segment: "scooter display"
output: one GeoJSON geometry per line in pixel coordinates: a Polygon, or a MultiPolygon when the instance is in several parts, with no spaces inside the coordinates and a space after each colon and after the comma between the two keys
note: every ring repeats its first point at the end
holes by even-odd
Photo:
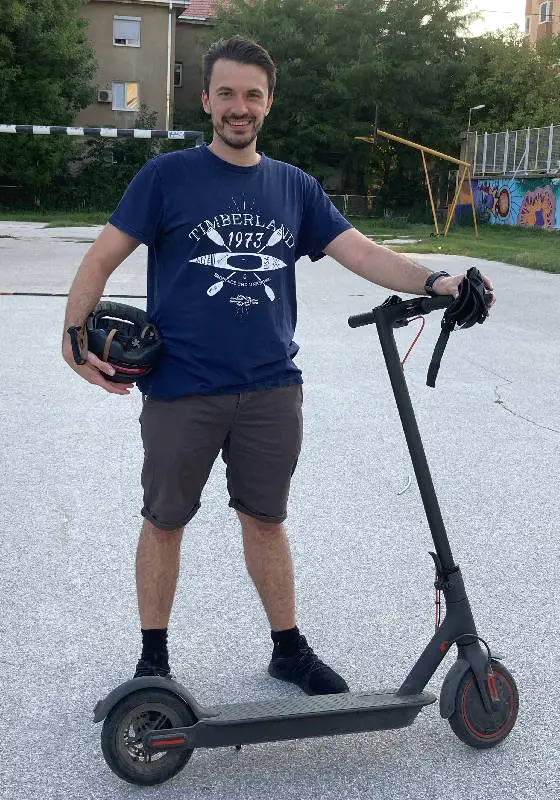
{"type": "Polygon", "coordinates": [[[434,545],[435,588],[445,599],[445,617],[398,689],[390,692],[372,692],[300,697],[202,707],[188,690],[173,679],[158,677],[133,678],[120,685],[95,705],[94,722],[103,722],[101,741],[104,758],[114,774],[135,785],[154,785],[168,780],[185,767],[195,748],[240,747],[245,744],[336,735],[410,726],[424,706],[434,703],[437,697],[424,689],[446,655],[456,645],[458,656],[444,679],[439,698],[439,712],[462,741],[475,748],[490,748],[501,742],[515,726],[519,705],[518,689],[511,674],[477,632],[460,569],[454,562],[396,345],[393,329],[407,325],[412,319],[452,305],[452,297],[418,297],[406,300],[393,296],[376,308],[347,320],[352,328],[375,323],[434,545]]]}

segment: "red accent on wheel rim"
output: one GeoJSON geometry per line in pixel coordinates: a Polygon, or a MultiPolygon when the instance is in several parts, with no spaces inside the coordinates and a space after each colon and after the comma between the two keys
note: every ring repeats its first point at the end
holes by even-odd
{"type": "Polygon", "coordinates": [[[513,700],[515,696],[512,686],[504,674],[498,672],[501,681],[507,688],[509,692],[509,700],[510,698],[508,713],[504,722],[499,729],[489,734],[479,731],[472,722],[468,714],[468,699],[471,691],[475,685],[475,681],[474,676],[470,678],[465,687],[461,700],[461,712],[466,725],[470,732],[479,739],[488,740],[500,737],[504,731],[508,729],[511,718],[514,712],[514,707],[513,700]]]}

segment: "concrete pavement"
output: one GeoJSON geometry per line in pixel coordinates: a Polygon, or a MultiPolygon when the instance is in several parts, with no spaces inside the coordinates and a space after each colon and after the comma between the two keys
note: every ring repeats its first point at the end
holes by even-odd
{"type": "MultiPolygon", "coordinates": [[[[266,800],[269,796],[334,800],[477,800],[481,797],[510,797],[522,800],[560,797],[559,754],[560,617],[556,595],[560,561],[560,340],[557,317],[560,276],[458,257],[418,256],[429,267],[463,271],[474,262],[493,278],[499,300],[486,324],[451,336],[435,390],[425,387],[426,368],[439,330],[439,314],[432,314],[405,370],[454,553],[462,568],[479,630],[515,675],[521,697],[519,722],[505,744],[484,753],[462,745],[432,705],[406,730],[248,746],[237,754],[233,749],[196,751],[184,771],[169,783],[147,791],[151,798],[266,800]]],[[[113,397],[79,380],[58,355],[65,298],[0,296],[0,392],[2,544],[0,623],[2,800],[113,800],[138,796],[138,789],[119,781],[104,764],[92,711],[95,701],[131,674],[140,649],[134,583],[134,554],[141,518],[139,396],[113,397]]],[[[359,691],[398,686],[434,629],[431,543],[415,480],[400,494],[412,471],[375,332],[373,328],[349,329],[346,318],[381,303],[390,292],[362,281],[328,258],[313,264],[304,258],[299,270],[299,362],[305,377],[305,443],[293,486],[288,524],[297,576],[299,625],[313,647],[359,691]]],[[[245,571],[236,515],[228,508],[223,465],[217,462],[204,494],[202,508],[185,533],[181,576],[170,631],[172,668],[203,705],[299,694],[297,689],[276,683],[265,674],[271,647],[266,619],[245,571]]],[[[0,222],[0,253],[0,291],[66,292],[82,256],[99,229],[51,229],[0,222]]],[[[144,294],[146,249],[142,246],[109,278],[107,293],[144,294]]],[[[428,688],[437,693],[454,656],[449,655],[428,688]]],[[[415,324],[397,332],[401,352],[413,340],[415,324]]]]}

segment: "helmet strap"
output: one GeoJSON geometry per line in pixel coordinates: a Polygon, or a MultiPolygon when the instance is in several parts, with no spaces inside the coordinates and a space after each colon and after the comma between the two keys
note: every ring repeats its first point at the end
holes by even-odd
{"type": "Polygon", "coordinates": [[[111,344],[115,335],[117,334],[118,330],[115,328],[108,333],[103,352],[102,356],[102,360],[106,362],[108,361],[109,352],[110,350],[111,344]]]}

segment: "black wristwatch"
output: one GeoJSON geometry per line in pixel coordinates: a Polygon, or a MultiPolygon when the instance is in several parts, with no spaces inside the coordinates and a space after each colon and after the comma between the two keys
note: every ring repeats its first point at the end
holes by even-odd
{"type": "Polygon", "coordinates": [[[434,296],[436,294],[433,289],[433,285],[438,278],[443,277],[450,277],[449,273],[445,271],[437,271],[428,276],[424,286],[425,291],[427,295],[434,296]]]}

